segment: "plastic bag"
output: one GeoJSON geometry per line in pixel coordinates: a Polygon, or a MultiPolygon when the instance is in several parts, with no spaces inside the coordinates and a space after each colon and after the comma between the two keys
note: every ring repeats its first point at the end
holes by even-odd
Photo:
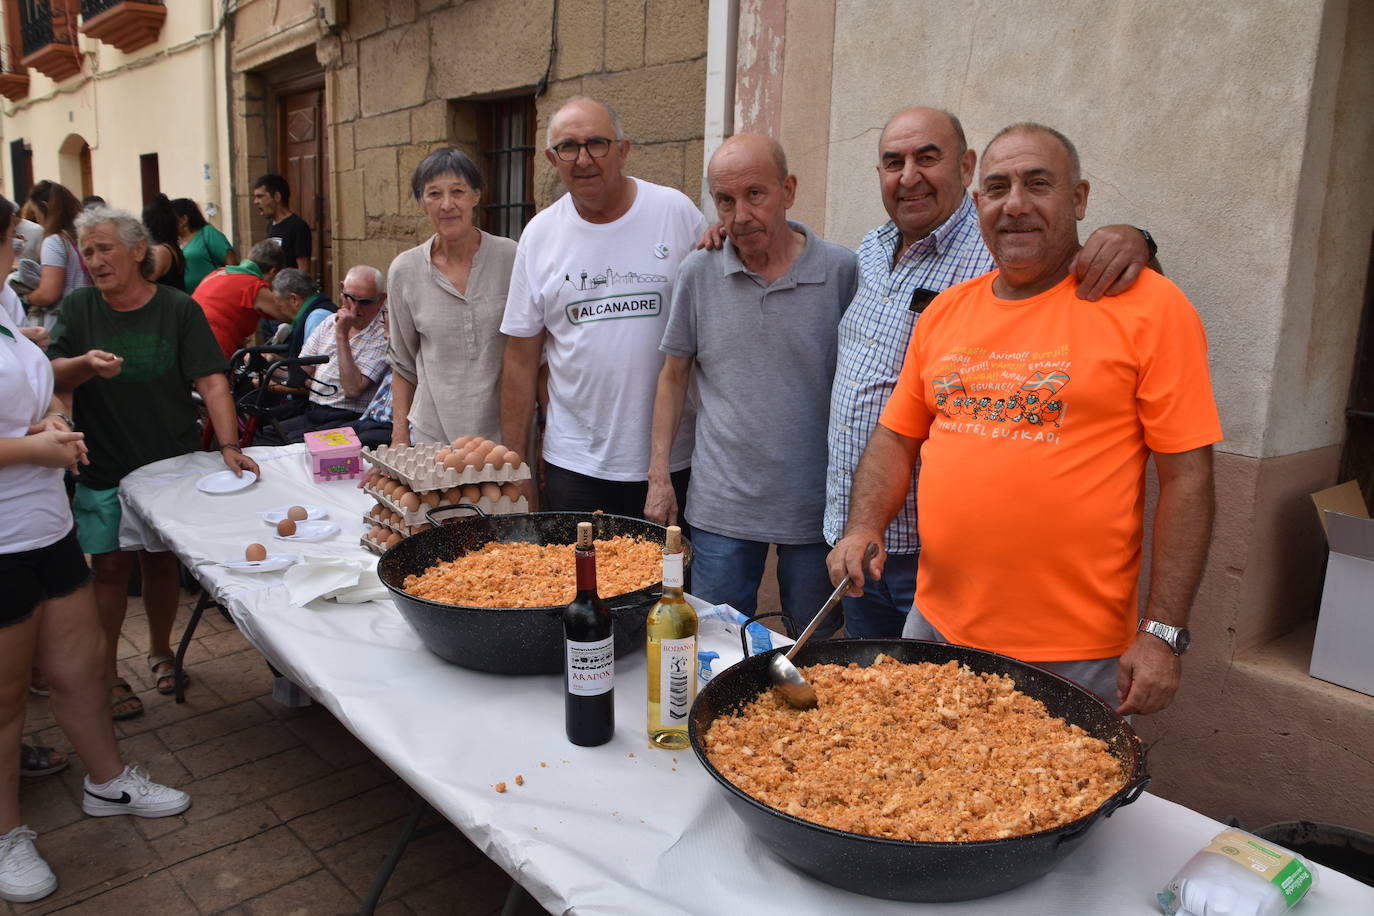
{"type": "Polygon", "coordinates": [[[1220,833],[1181,868],[1157,898],[1161,911],[1168,916],[1279,916],[1299,902],[1316,885],[1317,877],[1314,867],[1297,855],[1239,829],[1229,829],[1220,833]]]}

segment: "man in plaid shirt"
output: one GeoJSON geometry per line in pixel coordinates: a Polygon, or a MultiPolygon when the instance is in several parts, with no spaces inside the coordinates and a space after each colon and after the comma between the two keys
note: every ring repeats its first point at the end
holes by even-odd
{"type": "Polygon", "coordinates": [[[270,426],[257,438],[261,444],[282,444],[302,441],[305,432],[348,425],[360,418],[388,367],[384,307],[387,298],[382,273],[374,267],[361,265],[350,269],[342,283],[339,309],[319,324],[302,347],[300,356],[328,355],[331,361],[322,365],[302,367],[313,379],[309,401],[303,412],[280,422],[281,436],[270,426]]]}
{"type": "MultiPolygon", "coordinates": [[[[858,250],[859,289],[840,323],[837,366],[832,389],[824,534],[831,546],[841,538],[848,517],[854,470],[898,378],[915,321],[926,304],[945,288],[991,271],[993,263],[980,234],[976,211],[966,192],[974,173],[976,153],[968,148],[962,127],[953,113],[929,108],[911,108],[893,115],[880,137],[878,171],[882,200],[891,220],[866,235],[858,250]]],[[[845,633],[851,637],[898,637],[914,600],[919,545],[915,493],[917,473],[913,474],[906,501],[885,534],[886,561],[880,578],[867,580],[862,597],[844,597],[845,633]]],[[[1071,268],[1079,279],[1078,296],[1091,300],[1128,290],[1154,253],[1152,240],[1141,229],[1122,225],[1099,228],[1087,241],[1071,268]]],[[[842,568],[831,576],[836,583],[846,573],[842,568]]]]}

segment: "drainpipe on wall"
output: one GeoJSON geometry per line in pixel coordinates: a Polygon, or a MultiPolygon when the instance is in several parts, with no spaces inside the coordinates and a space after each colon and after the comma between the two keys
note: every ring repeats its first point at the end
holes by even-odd
{"type": "Polygon", "coordinates": [[[215,57],[215,0],[202,0],[203,19],[200,33],[213,36],[202,45],[202,80],[204,96],[203,160],[202,164],[203,198],[206,203],[206,209],[219,209],[217,201],[220,197],[218,185],[219,161],[218,119],[221,106],[217,102],[217,88],[219,82],[216,78],[215,57]]]}
{"type": "Polygon", "coordinates": [[[708,12],[708,35],[703,156],[701,175],[700,206],[709,224],[716,222],[716,214],[706,181],[706,166],[714,152],[734,130],[735,84],[739,7],[739,0],[710,0],[708,12]]]}

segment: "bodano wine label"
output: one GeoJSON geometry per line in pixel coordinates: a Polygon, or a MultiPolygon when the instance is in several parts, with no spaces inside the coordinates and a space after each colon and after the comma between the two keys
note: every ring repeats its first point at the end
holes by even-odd
{"type": "Polygon", "coordinates": [[[620,295],[574,301],[565,306],[567,317],[572,324],[579,325],[596,321],[625,318],[648,317],[658,317],[662,312],[662,296],[656,291],[645,291],[620,295]]]}

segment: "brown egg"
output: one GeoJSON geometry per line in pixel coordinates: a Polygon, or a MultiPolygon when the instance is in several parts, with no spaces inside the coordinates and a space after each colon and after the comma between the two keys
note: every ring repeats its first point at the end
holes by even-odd
{"type": "Polygon", "coordinates": [[[438,464],[443,464],[448,457],[453,453],[451,448],[441,448],[434,454],[434,459],[438,464]]]}
{"type": "Polygon", "coordinates": [[[434,526],[430,523],[426,522],[419,525],[414,528],[414,532],[420,532],[432,529],[434,526]]]}
{"type": "Polygon", "coordinates": [[[294,521],[303,521],[308,519],[309,512],[302,506],[291,506],[287,511],[287,518],[294,521]]]}
{"type": "Polygon", "coordinates": [[[488,481],[480,484],[480,493],[481,497],[493,501],[500,498],[501,494],[501,490],[500,485],[492,481],[488,481]]]}
{"type": "Polygon", "coordinates": [[[520,494],[518,485],[512,482],[509,482],[501,485],[500,489],[502,495],[513,501],[517,500],[520,494]]]}
{"type": "Polygon", "coordinates": [[[376,525],[371,528],[369,532],[369,539],[379,544],[384,543],[388,534],[388,530],[384,526],[376,525]]]}
{"type": "Polygon", "coordinates": [[[399,500],[399,504],[404,510],[412,512],[417,511],[420,506],[420,497],[413,492],[405,492],[399,500]]]}
{"type": "Polygon", "coordinates": [[[452,487],[443,491],[441,498],[442,504],[453,504],[461,500],[461,487],[452,487]]]}
{"type": "Polygon", "coordinates": [[[400,513],[392,511],[388,514],[387,522],[393,526],[399,526],[403,524],[403,519],[400,513]]]}
{"type": "Polygon", "coordinates": [[[250,543],[245,550],[245,560],[253,562],[259,562],[267,559],[267,550],[261,543],[250,543]]]}
{"type": "Polygon", "coordinates": [[[501,464],[505,466],[510,466],[514,468],[518,468],[521,462],[520,454],[513,450],[506,449],[501,457],[501,464]]]}
{"type": "Polygon", "coordinates": [[[288,518],[281,521],[276,526],[278,534],[284,537],[287,537],[295,535],[297,528],[296,522],[288,518]]]}
{"type": "Polygon", "coordinates": [[[475,437],[469,435],[465,436],[462,436],[453,440],[453,447],[460,450],[469,446],[474,443],[475,437]]]}
{"type": "Polygon", "coordinates": [[[462,487],[460,493],[461,501],[470,503],[474,503],[481,497],[481,490],[477,484],[467,484],[462,487]]]}
{"type": "Polygon", "coordinates": [[[444,461],[445,468],[461,472],[466,464],[466,461],[463,452],[457,452],[449,455],[444,461]]]}
{"type": "Polygon", "coordinates": [[[433,508],[439,506],[441,499],[441,495],[439,491],[429,491],[419,496],[420,502],[427,507],[433,508]]]}
{"type": "Polygon", "coordinates": [[[388,549],[400,543],[403,538],[401,534],[393,532],[385,541],[385,545],[388,549]]]}

